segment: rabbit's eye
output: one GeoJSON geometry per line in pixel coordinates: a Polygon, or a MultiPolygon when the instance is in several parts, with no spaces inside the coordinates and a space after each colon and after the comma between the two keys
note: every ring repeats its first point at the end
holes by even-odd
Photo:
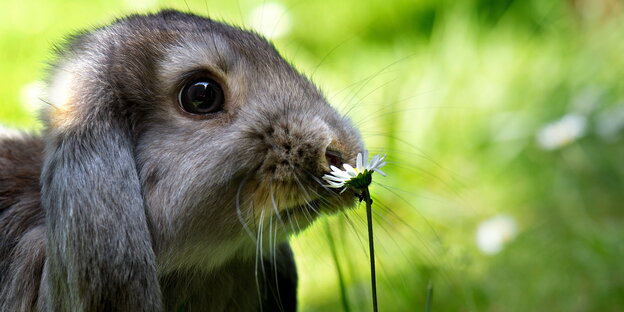
{"type": "Polygon", "coordinates": [[[224,102],[224,95],[222,90],[218,83],[211,79],[204,78],[199,80],[196,80],[184,86],[180,92],[178,98],[179,103],[184,110],[185,111],[192,114],[205,114],[214,113],[222,110],[224,102]]]}

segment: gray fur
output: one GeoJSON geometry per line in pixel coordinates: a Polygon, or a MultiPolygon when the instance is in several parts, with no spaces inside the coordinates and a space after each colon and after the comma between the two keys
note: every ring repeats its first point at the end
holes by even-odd
{"type": "Polygon", "coordinates": [[[51,72],[49,108],[43,117],[47,127],[42,137],[0,138],[0,310],[18,311],[43,310],[64,311],[159,311],[163,310],[248,311],[279,308],[289,311],[296,308],[296,270],[286,238],[310,224],[321,213],[330,213],[354,204],[354,193],[338,193],[325,189],[318,180],[328,169],[327,150],[340,154],[342,161],[352,162],[363,146],[358,133],[347,120],[330,107],[317,89],[280,57],[271,44],[254,34],[198,16],[165,10],[157,14],[130,16],[113,24],[75,37],[59,54],[59,62],[51,72]],[[175,97],[189,75],[208,75],[220,83],[226,95],[225,111],[205,116],[189,116],[178,107],[175,97]]]}

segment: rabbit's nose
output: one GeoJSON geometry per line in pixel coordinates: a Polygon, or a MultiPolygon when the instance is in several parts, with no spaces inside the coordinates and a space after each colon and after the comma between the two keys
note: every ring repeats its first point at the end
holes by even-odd
{"type": "Polygon", "coordinates": [[[326,149],[325,154],[325,158],[328,165],[328,167],[333,166],[340,168],[341,166],[344,162],[342,157],[340,153],[332,150],[326,149]]]}

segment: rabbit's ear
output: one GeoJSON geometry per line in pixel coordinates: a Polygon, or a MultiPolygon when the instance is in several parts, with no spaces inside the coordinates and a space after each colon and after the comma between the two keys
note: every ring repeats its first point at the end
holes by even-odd
{"type": "Polygon", "coordinates": [[[156,262],[133,151],[134,146],[130,118],[132,114],[127,111],[111,85],[102,86],[100,80],[93,80],[93,87],[83,81],[88,89],[73,86],[67,89],[70,94],[63,99],[62,105],[55,105],[48,114],[49,129],[45,136],[46,148],[41,180],[42,188],[42,204],[46,214],[46,244],[45,283],[43,293],[48,293],[47,307],[55,311],[158,311],[162,309],[162,299],[156,271],[156,262]]]}

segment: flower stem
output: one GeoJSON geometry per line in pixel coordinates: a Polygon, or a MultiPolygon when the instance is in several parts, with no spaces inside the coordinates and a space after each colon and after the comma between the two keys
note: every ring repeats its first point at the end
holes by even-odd
{"type": "Polygon", "coordinates": [[[371,280],[372,291],[373,307],[373,311],[376,312],[378,311],[377,296],[376,286],[375,259],[374,244],[373,237],[372,208],[372,200],[367,186],[362,189],[361,199],[366,203],[366,209],[368,230],[369,248],[370,258],[371,280]]]}

